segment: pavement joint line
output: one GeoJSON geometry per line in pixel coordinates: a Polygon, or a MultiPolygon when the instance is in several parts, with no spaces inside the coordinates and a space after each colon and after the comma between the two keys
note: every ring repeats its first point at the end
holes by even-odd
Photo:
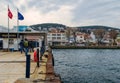
{"type": "Polygon", "coordinates": [[[22,74],[21,73],[19,74],[12,74],[8,73],[6,74],[0,74],[0,76],[3,75],[7,75],[8,77],[9,74],[12,75],[24,75],[26,73],[22,74]]]}
{"type": "MultiPolygon", "coordinates": [[[[0,61],[0,63],[26,63],[26,61],[0,61]]],[[[36,63],[33,61],[31,61],[31,63],[36,63]]]]}
{"type": "Polygon", "coordinates": [[[6,55],[10,53],[17,54],[19,52],[6,52],[1,55],[6,55]]]}
{"type": "MultiPolygon", "coordinates": [[[[1,65],[0,66],[0,67],[7,64],[6,62],[5,64],[1,65]]],[[[19,57],[15,58],[15,59],[19,59],[17,58],[19,57]]],[[[20,55],[20,57],[21,57],[21,56],[20,55]]]]}
{"type": "MultiPolygon", "coordinates": [[[[15,61],[17,59],[24,56],[19,56],[13,59],[12,61],[15,61]]],[[[0,68],[2,66],[5,65],[4,63],[3,65],[0,65],[0,68]]],[[[15,52],[14,54],[17,54],[18,52],[15,52]]],[[[11,55],[12,56],[12,55],[11,55]]],[[[7,63],[6,64],[7,64],[7,63]]]]}

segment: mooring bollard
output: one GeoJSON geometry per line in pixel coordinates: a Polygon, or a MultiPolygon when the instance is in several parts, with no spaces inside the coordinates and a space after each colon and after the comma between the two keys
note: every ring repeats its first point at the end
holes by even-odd
{"type": "Polygon", "coordinates": [[[40,59],[42,59],[42,57],[45,51],[45,43],[43,39],[42,44],[42,46],[40,48],[40,55],[41,53],[40,59]]]}
{"type": "Polygon", "coordinates": [[[39,67],[39,49],[37,49],[37,67],[39,67]]]}
{"type": "Polygon", "coordinates": [[[26,55],[26,78],[30,78],[30,57],[31,59],[30,55],[26,55]]]}

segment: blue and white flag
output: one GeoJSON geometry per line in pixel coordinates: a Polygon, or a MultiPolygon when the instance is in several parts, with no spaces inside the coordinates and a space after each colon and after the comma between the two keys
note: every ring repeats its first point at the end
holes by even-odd
{"type": "Polygon", "coordinates": [[[19,12],[18,13],[18,20],[24,20],[24,16],[19,12]]]}

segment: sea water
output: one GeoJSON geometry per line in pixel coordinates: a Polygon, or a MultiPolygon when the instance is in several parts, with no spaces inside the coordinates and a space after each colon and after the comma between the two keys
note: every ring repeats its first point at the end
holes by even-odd
{"type": "Polygon", "coordinates": [[[112,50],[104,49],[54,49],[53,52],[54,57],[55,61],[55,72],[61,75],[61,79],[63,82],[64,83],[120,83],[120,51],[119,49],[115,50],[111,49],[112,50]]]}

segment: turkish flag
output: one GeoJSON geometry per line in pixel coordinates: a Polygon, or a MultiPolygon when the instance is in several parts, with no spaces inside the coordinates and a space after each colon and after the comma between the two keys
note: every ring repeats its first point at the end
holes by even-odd
{"type": "Polygon", "coordinates": [[[13,16],[13,15],[9,8],[8,9],[8,16],[11,20],[13,16]]]}

